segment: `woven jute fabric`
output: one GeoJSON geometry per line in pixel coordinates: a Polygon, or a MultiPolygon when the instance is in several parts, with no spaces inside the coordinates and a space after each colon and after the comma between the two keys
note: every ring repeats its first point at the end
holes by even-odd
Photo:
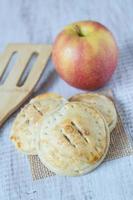
{"type": "MultiPolygon", "coordinates": [[[[106,157],[104,161],[104,162],[107,161],[119,158],[125,156],[127,156],[133,154],[133,144],[127,133],[126,133],[121,119],[119,113],[118,114],[118,121],[116,127],[111,134],[110,142],[110,146],[106,157]]],[[[52,172],[45,167],[41,162],[38,156],[28,156],[30,163],[33,180],[36,180],[44,178],[55,175],[56,174],[52,172]]],[[[112,96],[110,92],[103,93],[110,97],[112,96]]]]}

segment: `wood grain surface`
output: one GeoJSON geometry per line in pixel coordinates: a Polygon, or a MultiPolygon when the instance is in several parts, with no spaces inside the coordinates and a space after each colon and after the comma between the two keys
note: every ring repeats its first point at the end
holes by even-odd
{"type": "Polygon", "coordinates": [[[3,77],[6,70],[14,53],[18,53],[19,57],[13,67],[13,68],[7,76],[4,82],[1,84],[0,89],[0,96],[2,97],[0,101],[0,128],[10,115],[17,110],[28,98],[31,95],[45,68],[51,53],[52,48],[51,45],[41,44],[43,45],[23,44],[18,43],[16,44],[8,44],[3,53],[1,54],[0,59],[0,75],[1,79],[3,77]],[[29,73],[23,82],[22,86],[19,83],[28,65],[34,54],[38,55],[37,56],[35,61],[29,73]]]}

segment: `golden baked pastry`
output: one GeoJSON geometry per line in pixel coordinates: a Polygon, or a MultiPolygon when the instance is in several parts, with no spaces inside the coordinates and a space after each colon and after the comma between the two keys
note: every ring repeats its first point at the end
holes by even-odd
{"type": "Polygon", "coordinates": [[[89,104],[90,105],[92,105],[101,112],[106,120],[109,127],[110,132],[113,132],[111,131],[115,128],[117,121],[117,115],[115,107],[112,101],[107,97],[103,95],[95,93],[86,93],[82,94],[79,94],[75,95],[70,98],[70,101],[76,101],[85,102],[89,104]]]}
{"type": "Polygon", "coordinates": [[[47,93],[38,96],[32,99],[18,114],[13,124],[11,132],[10,138],[15,145],[17,149],[24,153],[28,154],[35,155],[37,154],[36,149],[36,144],[37,137],[40,131],[39,127],[42,119],[45,119],[46,116],[56,111],[68,101],[64,99],[64,98],[56,94],[52,93],[47,93]]]}
{"type": "Polygon", "coordinates": [[[40,159],[42,163],[52,171],[60,175],[76,176],[84,174],[89,172],[96,168],[103,160],[106,155],[109,146],[110,138],[109,130],[106,121],[101,113],[92,106],[82,102],[68,102],[60,109],[51,115],[47,116],[41,124],[41,128],[37,144],[37,152],[40,159]]]}

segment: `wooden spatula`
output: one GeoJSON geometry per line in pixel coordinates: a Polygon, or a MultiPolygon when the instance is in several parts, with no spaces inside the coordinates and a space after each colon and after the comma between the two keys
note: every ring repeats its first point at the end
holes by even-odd
{"type": "Polygon", "coordinates": [[[13,54],[17,52],[19,57],[14,66],[12,70],[7,77],[5,81],[1,86],[0,84],[0,126],[4,123],[7,118],[22,104],[31,94],[37,83],[45,67],[49,57],[51,53],[51,49],[52,49],[51,45],[41,45],[21,44],[9,44],[6,49],[4,53],[0,56],[0,81],[2,77],[13,54]],[[32,68],[23,85],[21,86],[18,84],[25,71],[29,61],[31,58],[33,54],[37,53],[37,58],[32,68]]]}

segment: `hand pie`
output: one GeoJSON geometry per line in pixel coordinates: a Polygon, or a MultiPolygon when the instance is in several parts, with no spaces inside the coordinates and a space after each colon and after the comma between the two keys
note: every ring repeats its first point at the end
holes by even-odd
{"type": "Polygon", "coordinates": [[[108,147],[109,147],[110,137],[109,131],[107,123],[102,114],[91,105],[81,102],[68,102],[61,108],[56,112],[46,117],[41,124],[41,128],[37,144],[37,152],[40,159],[42,163],[52,171],[60,175],[76,176],[88,173],[97,167],[103,160],[107,153],[108,147]]]}
{"type": "Polygon", "coordinates": [[[117,115],[115,107],[112,101],[107,97],[103,95],[94,93],[86,93],[82,94],[78,94],[74,96],[73,95],[70,99],[70,101],[76,101],[85,102],[89,104],[87,105],[91,105],[93,106],[101,112],[106,120],[109,127],[110,132],[113,132],[111,131],[115,128],[117,121],[117,115]]]}
{"type": "Polygon", "coordinates": [[[24,153],[28,154],[35,155],[37,154],[36,149],[36,145],[35,145],[40,129],[39,130],[40,123],[43,118],[44,120],[46,116],[54,112],[64,105],[67,101],[62,97],[56,94],[52,93],[48,93],[46,94],[40,95],[32,99],[18,114],[13,124],[11,132],[10,138],[15,145],[17,149],[24,153]]]}

